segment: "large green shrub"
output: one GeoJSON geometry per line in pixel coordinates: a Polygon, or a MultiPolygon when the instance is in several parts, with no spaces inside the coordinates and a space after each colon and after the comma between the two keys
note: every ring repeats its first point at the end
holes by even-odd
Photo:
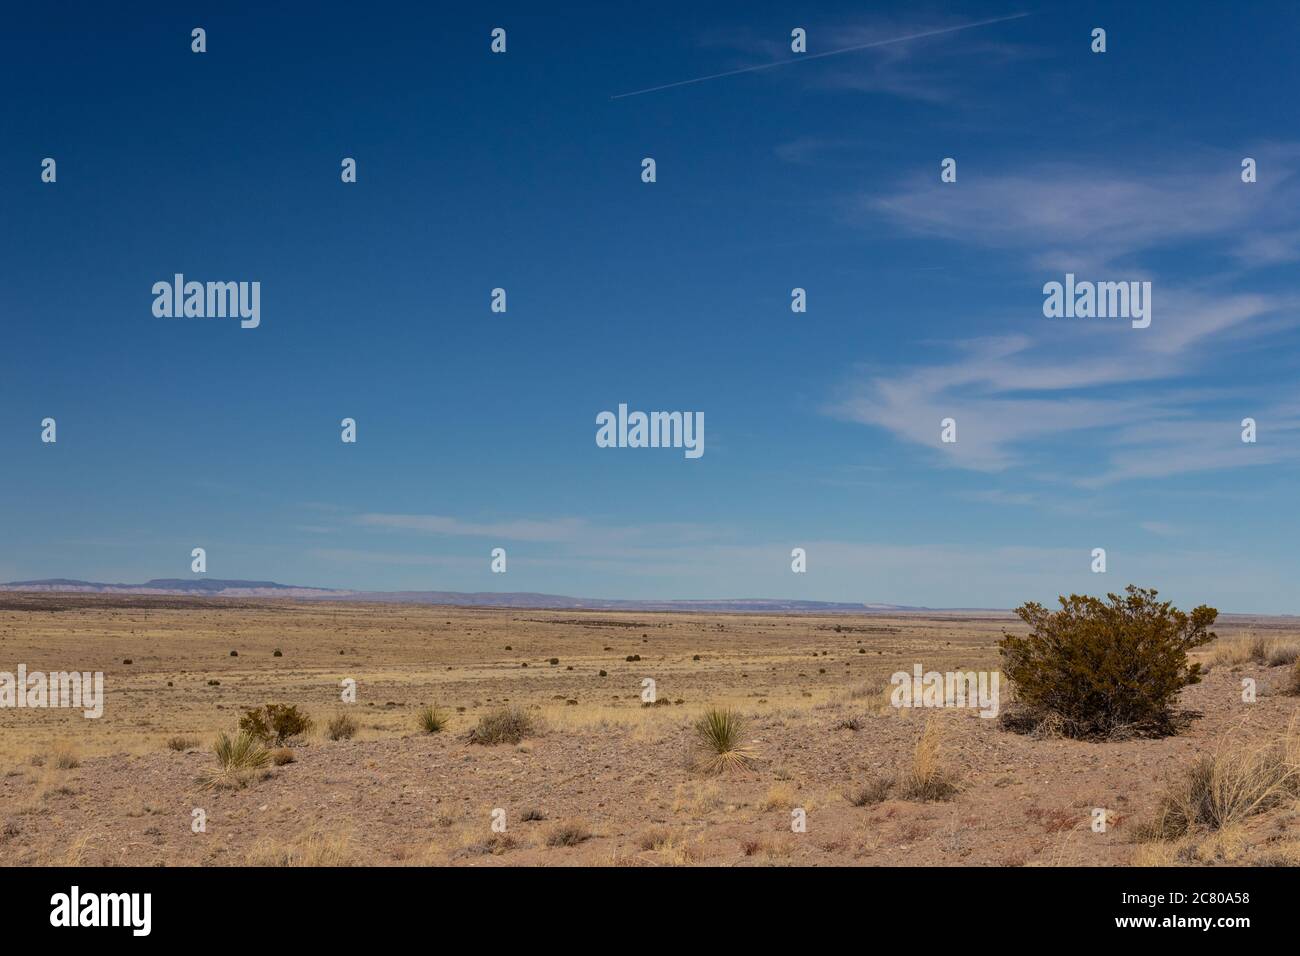
{"type": "Polygon", "coordinates": [[[1187,652],[1217,638],[1209,629],[1219,612],[1202,604],[1189,615],[1157,599],[1157,591],[1129,586],[1124,597],[1108,593],[1108,600],[1078,595],[1059,598],[1061,609],[1052,613],[1038,603],[1027,603],[1015,611],[1031,631],[1025,636],[1006,634],[1001,642],[1002,668],[1015,689],[1016,707],[1004,712],[1005,724],[1013,729],[1032,729],[1047,726],[1068,737],[1091,738],[1129,734],[1158,735],[1175,732],[1173,705],[1182,687],[1200,682],[1201,664],[1187,662],[1187,652]]]}

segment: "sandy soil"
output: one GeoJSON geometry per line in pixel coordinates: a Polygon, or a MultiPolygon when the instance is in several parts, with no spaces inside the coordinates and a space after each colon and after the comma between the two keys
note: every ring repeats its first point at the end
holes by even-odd
{"type": "MultiPolygon", "coordinates": [[[[66,710],[0,709],[0,861],[7,863],[162,864],[747,865],[1011,865],[1300,862],[1300,812],[1281,806],[1229,831],[1157,847],[1133,840],[1134,824],[1150,814],[1162,786],[1204,752],[1265,741],[1287,730],[1300,699],[1279,694],[1286,668],[1216,664],[1202,684],[1186,689],[1181,705],[1200,714],[1180,737],[1103,743],[1034,739],[1009,733],[968,711],[894,709],[882,691],[890,673],[920,663],[928,670],[997,669],[996,640],[1013,619],[991,614],[828,617],[561,612],[7,594],[0,603],[0,670],[103,670],[108,690],[104,717],[92,721],[66,710]],[[273,701],[297,704],[316,717],[317,730],[294,745],[294,759],[233,788],[208,786],[216,732],[233,730],[243,709],[273,701]],[[941,733],[943,767],[961,783],[952,799],[928,803],[895,798],[856,807],[851,799],[873,777],[904,772],[928,721],[941,733]],[[692,767],[693,720],[711,705],[732,705],[748,716],[746,736],[759,759],[752,771],[708,777],[692,767]],[[465,739],[480,715],[506,702],[527,707],[543,731],[517,745],[477,746],[465,739]],[[432,736],[417,730],[416,708],[433,701],[451,713],[448,729],[432,736]],[[362,729],[352,740],[327,740],[319,730],[340,711],[354,715],[362,729]],[[658,705],[642,705],[642,679],[656,680],[658,705]],[[1241,702],[1242,677],[1258,680],[1258,701],[1241,702]],[[356,680],[357,703],[340,702],[340,681],[356,680]],[[1107,811],[1106,833],[1093,832],[1094,807],[1107,811]],[[193,742],[184,752],[167,749],[175,735],[193,742]],[[796,808],[806,817],[805,833],[790,828],[796,808]],[[205,832],[193,832],[194,810],[204,811],[205,832]],[[491,829],[496,810],[503,811],[504,834],[491,829]],[[567,828],[577,845],[556,845],[567,828]]],[[[1217,626],[1222,644],[1260,635],[1285,642],[1300,637],[1300,621],[1242,617],[1217,626]]]]}

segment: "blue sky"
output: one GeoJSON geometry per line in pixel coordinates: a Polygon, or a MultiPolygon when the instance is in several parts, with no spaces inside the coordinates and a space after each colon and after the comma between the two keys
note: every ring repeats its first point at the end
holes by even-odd
{"type": "Polygon", "coordinates": [[[1298,295],[1300,180],[1296,6],[1260,3],[1230,15],[1214,4],[667,4],[537,15],[526,4],[436,5],[132,4],[130,14],[58,2],[7,10],[0,36],[0,317],[0,580],[63,576],[109,581],[188,576],[191,548],[207,548],[209,575],[353,588],[540,591],[598,597],[773,597],[993,608],[1140,583],[1179,601],[1237,611],[1297,613],[1298,295]],[[261,281],[261,324],[153,317],[151,286],[179,271],[191,279],[261,281]],[[1152,281],[1153,322],[1044,318],[1042,285],[1069,272],[1093,281],[1152,281]],[[634,409],[703,411],[706,451],[596,448],[594,416],[623,402],[634,409]],[[805,27],[811,55],[944,29],[943,33],[627,97],[648,87],[791,59],[792,28],[805,27]],[[957,419],[958,443],[939,443],[939,419],[957,419]],[[508,573],[490,573],[491,548],[507,548],[508,573]],[[489,312],[490,289],[507,289],[508,313],[489,312]],[[942,158],[958,159],[957,183],[939,183],[942,158]],[[357,158],[358,183],[340,182],[341,158],[357,158]],[[807,288],[808,313],[790,312],[791,288],[807,288]],[[339,441],[341,418],[358,420],[358,443],[339,441]],[[194,26],[208,30],[208,53],[189,52],[194,26]],[[808,573],[790,572],[791,548],[807,549],[808,573]],[[507,29],[507,53],[489,53],[489,32],[507,29]],[[57,418],[58,444],[40,443],[44,417],[57,418]],[[1090,573],[1094,547],[1107,549],[1107,574],[1090,573]],[[57,183],[40,182],[42,158],[57,159],[57,183]],[[1258,442],[1239,440],[1245,416],[1258,420],[1258,442]],[[1240,182],[1245,156],[1257,159],[1258,182],[1240,182]],[[1107,53],[1089,51],[1096,26],[1107,29],[1107,53]],[[645,156],[657,160],[657,183],[639,178],[645,156]],[[966,29],[949,28],[1020,13],[1030,16],[966,29]]]}

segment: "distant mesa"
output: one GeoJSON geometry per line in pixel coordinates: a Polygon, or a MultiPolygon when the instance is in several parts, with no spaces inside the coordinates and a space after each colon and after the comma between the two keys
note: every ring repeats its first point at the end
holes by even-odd
{"type": "Polygon", "coordinates": [[[365,591],[284,585],[277,582],[199,578],[189,579],[153,579],[140,584],[111,584],[59,578],[0,583],[0,591],[226,597],[238,598],[276,597],[306,600],[325,600],[530,609],[721,612],[750,613],[864,614],[926,611],[930,608],[876,603],[853,603],[771,599],[651,600],[591,599],[527,592],[365,591]]]}
{"type": "Polygon", "coordinates": [[[141,584],[112,584],[60,578],[0,583],[0,591],[99,593],[218,596],[306,596],[345,593],[321,588],[302,588],[266,581],[227,580],[202,578],[188,579],[152,579],[141,584]]]}

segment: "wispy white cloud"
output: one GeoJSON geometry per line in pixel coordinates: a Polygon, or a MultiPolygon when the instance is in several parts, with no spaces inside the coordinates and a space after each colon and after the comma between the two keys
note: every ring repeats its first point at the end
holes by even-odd
{"type": "MultiPolygon", "coordinates": [[[[1294,327],[1300,312],[1300,294],[1240,291],[1233,288],[1245,268],[1236,237],[1247,221],[1256,240],[1275,233],[1283,244],[1292,230],[1278,226],[1300,202],[1300,146],[1275,144],[1256,150],[1262,167],[1272,170],[1271,183],[1242,184],[1236,162],[1206,155],[1195,172],[1176,165],[1144,173],[1106,176],[1092,169],[1063,165],[972,178],[956,184],[912,185],[859,206],[910,231],[1023,254],[1022,268],[1041,271],[1045,282],[1071,270],[1083,279],[1152,280],[1152,326],[1133,330],[1126,321],[1092,324],[1042,318],[1039,298],[1024,303],[1025,333],[957,342],[946,357],[898,371],[860,370],[823,409],[832,416],[884,429],[904,441],[933,449],[949,465],[992,472],[1029,464],[1047,443],[1066,441],[1086,443],[1100,451],[1090,472],[1070,475],[1070,482],[1087,487],[1129,479],[1274,463],[1298,457],[1293,445],[1242,445],[1235,418],[1206,415],[1204,407],[1213,397],[1199,383],[1227,345],[1258,347],[1271,335],[1294,327]],[[1141,261],[1152,253],[1205,238],[1220,243],[1220,275],[1171,281],[1144,269],[1141,261]],[[940,442],[940,420],[951,417],[957,421],[958,442],[940,442]]],[[[1296,417],[1264,383],[1242,383],[1244,406],[1267,418],[1275,435],[1292,431],[1296,417]]],[[[1272,265],[1281,247],[1265,260],[1251,265],[1272,265]]]]}
{"type": "Polygon", "coordinates": [[[354,522],[363,526],[420,532],[434,535],[488,538],[523,541],[546,541],[553,542],[574,540],[590,525],[585,519],[567,518],[540,520],[527,519],[491,522],[472,522],[453,517],[437,515],[368,513],[355,516],[354,522]]]}
{"type": "Polygon", "coordinates": [[[1106,172],[1091,163],[1052,163],[1015,171],[978,169],[960,164],[958,184],[940,183],[937,174],[920,175],[887,194],[861,195],[856,203],[858,213],[883,217],[910,232],[1026,253],[1028,264],[1051,270],[1086,270],[1109,267],[1138,253],[1212,237],[1224,237],[1235,255],[1250,264],[1250,247],[1266,253],[1259,264],[1285,259],[1294,239],[1294,210],[1300,203],[1300,144],[1266,144],[1248,151],[1269,174],[1251,185],[1240,182],[1240,153],[1209,151],[1124,173],[1106,172]]]}
{"type": "Polygon", "coordinates": [[[815,89],[847,91],[890,96],[933,105],[950,104],[970,90],[973,66],[984,72],[1000,65],[1042,54],[1007,37],[1015,33],[1016,22],[1028,15],[1015,13],[979,22],[948,15],[911,14],[902,18],[875,14],[870,20],[847,23],[804,23],[808,33],[808,53],[792,55],[788,39],[735,30],[704,36],[703,45],[736,51],[736,72],[764,71],[768,66],[741,65],[759,59],[771,63],[807,64],[795,80],[815,89]]]}
{"type": "Polygon", "coordinates": [[[449,537],[482,538],[503,541],[538,542],[561,544],[615,544],[650,540],[687,542],[716,537],[718,530],[687,523],[665,522],[634,526],[601,524],[586,518],[565,517],[553,518],[522,518],[492,521],[474,521],[452,516],[423,514],[364,513],[354,516],[352,523],[366,527],[449,537]]]}

